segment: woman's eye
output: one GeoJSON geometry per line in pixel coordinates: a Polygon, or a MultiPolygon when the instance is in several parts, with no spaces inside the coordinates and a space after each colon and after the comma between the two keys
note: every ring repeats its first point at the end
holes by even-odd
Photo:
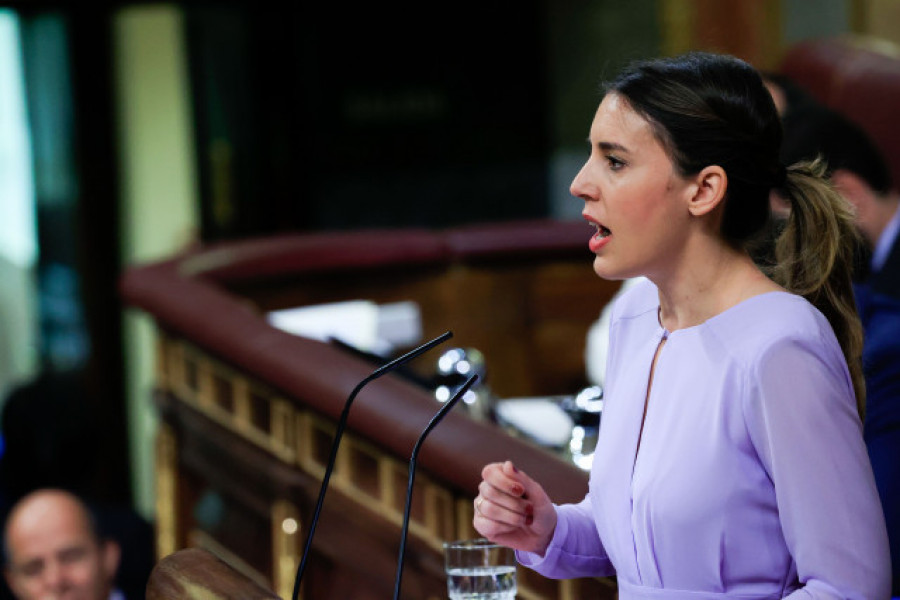
{"type": "Polygon", "coordinates": [[[620,169],[625,166],[625,163],[614,156],[608,154],[606,157],[608,164],[611,169],[615,171],[620,169]]]}

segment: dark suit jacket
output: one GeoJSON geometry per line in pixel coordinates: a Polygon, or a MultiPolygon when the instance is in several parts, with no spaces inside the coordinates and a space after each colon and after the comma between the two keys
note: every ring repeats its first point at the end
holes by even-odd
{"type": "Polygon", "coordinates": [[[865,282],[871,290],[876,293],[886,295],[894,298],[900,300],[900,236],[899,234],[890,250],[887,258],[883,266],[879,271],[870,273],[865,282]]]}
{"type": "Polygon", "coordinates": [[[887,525],[892,558],[893,580],[893,596],[900,596],[900,299],[876,292],[866,284],[855,288],[857,304],[865,335],[863,362],[867,390],[864,435],[887,525]]]}

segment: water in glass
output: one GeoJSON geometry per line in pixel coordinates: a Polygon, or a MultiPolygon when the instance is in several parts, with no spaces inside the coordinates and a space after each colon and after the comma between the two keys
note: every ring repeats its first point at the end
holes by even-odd
{"type": "Polygon", "coordinates": [[[448,589],[450,600],[514,600],[517,590],[515,571],[516,566],[501,565],[484,567],[454,568],[448,569],[448,589]]]}

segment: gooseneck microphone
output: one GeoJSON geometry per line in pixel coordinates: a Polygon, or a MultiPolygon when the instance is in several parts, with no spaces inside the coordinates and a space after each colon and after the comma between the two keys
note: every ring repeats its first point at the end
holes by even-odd
{"type": "Polygon", "coordinates": [[[292,599],[298,600],[301,579],[305,570],[311,547],[313,538],[331,475],[334,467],[339,446],[348,418],[352,403],[362,388],[370,382],[388,373],[452,337],[452,333],[448,331],[441,335],[378,368],[358,384],[351,393],[346,402],[338,422],[328,461],[311,521],[301,561],[296,575],[292,599]]]}
{"type": "Polygon", "coordinates": [[[414,446],[409,463],[409,474],[405,506],[402,527],[393,600],[399,600],[410,514],[412,496],[415,474],[417,456],[425,438],[463,396],[478,378],[476,373],[467,379],[450,400],[446,402],[432,418],[423,431],[414,446]]]}

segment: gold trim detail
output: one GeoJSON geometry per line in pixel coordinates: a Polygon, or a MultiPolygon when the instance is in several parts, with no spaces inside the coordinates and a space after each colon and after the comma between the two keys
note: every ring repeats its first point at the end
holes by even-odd
{"type": "MultiPolygon", "coordinates": [[[[336,424],[316,413],[297,407],[270,388],[209,355],[183,339],[161,335],[159,345],[162,386],[178,401],[196,410],[212,421],[269,453],[285,464],[292,466],[319,480],[323,477],[336,424]],[[253,411],[268,413],[267,420],[253,418],[253,411]]],[[[385,518],[399,527],[402,523],[408,468],[407,463],[348,431],[344,436],[330,485],[361,506],[385,518]]],[[[474,537],[472,499],[469,495],[456,493],[419,471],[416,479],[415,500],[408,531],[440,554],[444,541],[474,537]]],[[[162,423],[157,438],[157,547],[160,558],[177,550],[176,496],[177,468],[176,440],[172,428],[162,423]]],[[[300,519],[297,507],[283,498],[271,506],[272,538],[272,577],[276,594],[290,598],[300,554],[300,519]],[[293,525],[285,526],[292,519],[297,528],[290,533],[293,525]]],[[[255,580],[264,582],[265,576],[251,569],[209,536],[193,530],[190,535],[192,543],[208,549],[255,580]]],[[[519,583],[521,598],[536,599],[540,594],[519,583]]],[[[560,582],[559,597],[564,599],[567,587],[560,582]]]]}
{"type": "Polygon", "coordinates": [[[273,552],[272,556],[274,589],[281,598],[288,598],[292,597],[296,572],[301,554],[300,525],[299,511],[294,504],[286,500],[277,500],[272,506],[271,512],[273,552]]]}
{"type": "Polygon", "coordinates": [[[161,423],[157,432],[156,443],[156,542],[157,559],[161,559],[178,550],[177,533],[177,442],[173,429],[168,425],[161,423]]]}

